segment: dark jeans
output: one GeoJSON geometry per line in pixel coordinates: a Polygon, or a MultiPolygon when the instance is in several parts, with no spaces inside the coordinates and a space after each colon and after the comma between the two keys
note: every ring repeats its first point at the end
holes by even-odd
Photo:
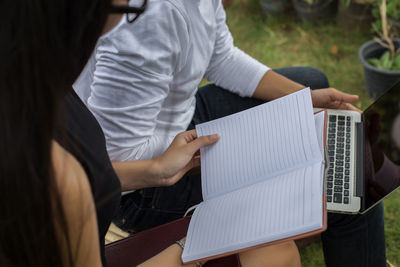
{"type": "MultiPolygon", "coordinates": [[[[386,265],[383,214],[383,208],[381,204],[365,215],[328,214],[328,230],[322,234],[322,239],[326,266],[355,267],[378,267],[386,265]]],[[[200,175],[185,176],[175,186],[143,189],[122,197],[121,206],[114,222],[123,229],[131,233],[140,231],[180,218],[188,208],[202,201],[200,175]]],[[[188,129],[192,129],[197,124],[235,113],[255,106],[265,102],[251,98],[244,98],[214,85],[208,85],[199,89],[196,98],[196,112],[188,129]]],[[[315,89],[330,87],[325,75],[316,69],[305,67],[290,67],[274,70],[277,72],[297,82],[315,89]]]]}

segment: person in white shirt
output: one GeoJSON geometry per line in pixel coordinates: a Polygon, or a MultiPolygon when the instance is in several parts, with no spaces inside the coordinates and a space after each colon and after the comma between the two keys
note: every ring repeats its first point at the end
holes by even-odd
{"type": "MultiPolygon", "coordinates": [[[[149,0],[147,11],[132,26],[122,19],[118,26],[99,40],[95,53],[89,61],[84,71],[74,85],[74,89],[93,113],[101,125],[106,137],[108,153],[112,161],[146,160],[156,157],[165,151],[178,133],[194,128],[195,124],[230,114],[288,94],[309,86],[313,89],[324,88],[312,91],[312,100],[315,107],[355,109],[350,103],[357,101],[358,96],[345,94],[330,87],[324,74],[315,69],[302,67],[273,70],[249,56],[234,45],[232,36],[226,24],[226,15],[220,0],[149,0]],[[204,76],[212,84],[198,90],[199,84],[204,76]]],[[[133,233],[164,223],[182,216],[187,209],[201,201],[200,176],[187,176],[171,187],[149,188],[124,195],[115,222],[123,229],[133,233]]]]}

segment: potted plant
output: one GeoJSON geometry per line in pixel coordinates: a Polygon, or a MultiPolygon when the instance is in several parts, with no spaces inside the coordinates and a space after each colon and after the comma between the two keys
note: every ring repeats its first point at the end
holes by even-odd
{"type": "Polygon", "coordinates": [[[393,34],[389,31],[391,27],[387,19],[387,9],[386,0],[382,0],[379,7],[380,13],[382,31],[378,31],[379,38],[377,37],[363,44],[359,50],[358,56],[363,66],[367,93],[371,98],[377,98],[394,84],[400,80],[400,39],[395,38],[393,34]]]}
{"type": "Polygon", "coordinates": [[[278,0],[280,1],[274,0],[260,0],[261,9],[264,16],[265,17],[275,16],[280,14],[285,11],[290,7],[291,1],[289,0],[278,0]]]}
{"type": "MultiPolygon", "coordinates": [[[[400,35],[400,0],[388,0],[386,4],[386,11],[388,24],[390,25],[392,33],[398,36],[400,35]]],[[[379,30],[382,31],[382,27],[380,17],[380,12],[379,5],[375,5],[375,6],[372,11],[374,17],[378,19],[377,20],[374,25],[375,29],[375,30],[379,30]]]]}
{"type": "Polygon", "coordinates": [[[315,23],[326,22],[326,21],[334,18],[336,14],[337,10],[337,0],[292,0],[294,8],[298,17],[302,22],[311,23],[315,23]]]}
{"type": "Polygon", "coordinates": [[[373,21],[372,11],[373,5],[377,0],[340,0],[338,10],[338,24],[342,27],[346,29],[350,28],[355,29],[353,28],[362,29],[369,29],[373,21]]]}

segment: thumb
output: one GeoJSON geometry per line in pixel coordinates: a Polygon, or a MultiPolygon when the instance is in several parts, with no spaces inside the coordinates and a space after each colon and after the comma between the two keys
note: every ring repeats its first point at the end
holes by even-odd
{"type": "Polygon", "coordinates": [[[215,143],[219,140],[219,135],[217,134],[212,134],[214,135],[202,136],[197,138],[193,141],[188,144],[187,147],[190,153],[193,154],[197,151],[202,147],[215,143]]]}
{"type": "Polygon", "coordinates": [[[338,91],[337,92],[336,96],[337,100],[338,100],[342,102],[353,103],[357,101],[358,101],[359,98],[358,95],[354,95],[348,94],[338,91]]]}

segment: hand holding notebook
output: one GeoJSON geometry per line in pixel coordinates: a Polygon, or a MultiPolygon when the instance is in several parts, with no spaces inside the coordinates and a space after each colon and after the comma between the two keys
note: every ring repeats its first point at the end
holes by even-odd
{"type": "Polygon", "coordinates": [[[319,120],[314,117],[309,88],[245,111],[196,126],[198,136],[218,133],[221,137],[218,143],[201,149],[202,189],[204,201],[198,206],[192,217],[182,258],[185,263],[205,259],[215,258],[267,243],[323,231],[326,226],[326,211],[323,196],[323,179],[324,165],[322,149],[322,138],[324,116],[318,115],[319,120]],[[317,135],[316,122],[319,130],[317,135]]]}

